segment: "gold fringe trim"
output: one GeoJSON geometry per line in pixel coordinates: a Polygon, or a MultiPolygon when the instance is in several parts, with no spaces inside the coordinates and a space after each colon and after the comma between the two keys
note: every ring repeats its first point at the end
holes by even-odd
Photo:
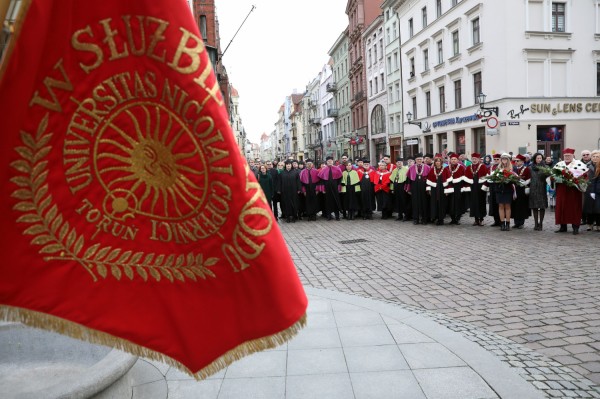
{"type": "Polygon", "coordinates": [[[191,372],[186,366],[172,358],[124,339],[113,336],[58,317],[31,310],[3,305],[0,305],[0,320],[19,322],[28,326],[54,332],[87,342],[115,348],[129,353],[133,355],[165,363],[199,380],[205,379],[230,365],[234,362],[252,354],[261,351],[274,348],[288,341],[297,335],[300,330],[306,326],[306,313],[302,315],[298,321],[288,328],[275,334],[246,342],[227,352],[202,369],[195,373],[191,372]]]}

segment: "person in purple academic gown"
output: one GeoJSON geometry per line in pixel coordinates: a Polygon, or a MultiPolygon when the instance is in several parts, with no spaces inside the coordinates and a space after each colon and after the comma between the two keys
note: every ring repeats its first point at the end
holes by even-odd
{"type": "Polygon", "coordinates": [[[319,181],[318,172],[314,167],[313,159],[306,159],[306,168],[300,172],[300,179],[302,186],[302,194],[305,198],[305,211],[308,221],[315,221],[317,212],[319,211],[319,207],[317,193],[317,186],[319,181]]]}
{"type": "Polygon", "coordinates": [[[340,220],[340,211],[342,208],[339,194],[340,188],[340,184],[342,173],[338,167],[333,164],[333,157],[330,156],[326,158],[326,166],[319,171],[318,176],[323,182],[325,201],[325,206],[324,213],[328,220],[332,220],[332,212],[335,216],[336,220],[340,220]]]}

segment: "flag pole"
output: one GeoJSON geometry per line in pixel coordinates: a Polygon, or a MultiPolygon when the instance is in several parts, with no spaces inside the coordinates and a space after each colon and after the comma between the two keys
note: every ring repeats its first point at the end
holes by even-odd
{"type": "Polygon", "coordinates": [[[2,27],[4,27],[6,16],[9,7],[12,0],[0,0],[0,20],[2,23],[2,27]]]}

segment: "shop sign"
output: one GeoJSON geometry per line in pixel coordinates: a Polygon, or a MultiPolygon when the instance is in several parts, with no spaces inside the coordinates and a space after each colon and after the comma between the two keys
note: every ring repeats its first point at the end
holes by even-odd
{"type": "Polygon", "coordinates": [[[458,117],[450,118],[438,121],[434,121],[432,125],[433,127],[434,128],[447,126],[457,124],[459,124],[472,121],[476,121],[479,119],[476,114],[472,114],[474,115],[470,115],[462,117],[458,117]]]}
{"type": "Polygon", "coordinates": [[[550,113],[553,115],[575,113],[580,113],[584,112],[589,113],[600,113],[600,102],[592,102],[584,103],[581,102],[577,103],[560,103],[554,104],[548,103],[530,104],[530,111],[533,113],[550,113]]]}
{"type": "Polygon", "coordinates": [[[405,141],[405,143],[407,146],[412,145],[417,145],[418,143],[418,139],[409,139],[405,141]]]}
{"type": "Polygon", "coordinates": [[[389,142],[391,147],[397,146],[401,146],[402,144],[402,138],[400,137],[396,137],[398,138],[390,138],[389,142]]]}

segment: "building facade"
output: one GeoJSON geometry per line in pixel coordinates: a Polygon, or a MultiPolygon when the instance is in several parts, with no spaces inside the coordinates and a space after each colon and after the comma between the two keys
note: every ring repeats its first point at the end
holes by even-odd
{"type": "Polygon", "coordinates": [[[348,15],[349,21],[348,32],[349,44],[349,70],[348,74],[351,88],[350,92],[351,98],[350,105],[352,117],[353,135],[358,138],[358,143],[356,146],[357,155],[362,157],[369,156],[368,139],[368,109],[366,89],[367,85],[366,78],[366,67],[364,57],[365,52],[363,38],[363,32],[366,26],[369,26],[373,21],[381,12],[380,6],[382,2],[381,0],[348,0],[345,13],[348,15]]]}
{"type": "Polygon", "coordinates": [[[598,46],[600,23],[600,1],[509,0],[501,2],[481,2],[474,0],[425,0],[419,1],[397,0],[393,6],[400,18],[405,112],[411,114],[412,122],[405,121],[405,152],[442,152],[447,151],[493,153],[508,151],[519,153],[538,151],[558,159],[564,147],[579,149],[597,148],[600,143],[600,51],[598,46]]]}
{"type": "Polygon", "coordinates": [[[376,162],[389,153],[387,121],[387,94],[384,35],[383,30],[383,16],[380,15],[364,30],[363,39],[365,46],[368,116],[368,153],[371,154],[372,162],[376,162]]]}
{"type": "Polygon", "coordinates": [[[320,85],[319,89],[320,95],[320,99],[319,104],[321,117],[320,124],[320,128],[322,132],[321,138],[324,157],[330,156],[339,160],[336,136],[337,136],[335,119],[331,110],[335,109],[335,100],[333,92],[331,88],[334,82],[333,78],[332,63],[323,65],[320,76],[320,85]]]}
{"type": "Polygon", "coordinates": [[[333,81],[327,89],[333,93],[335,99],[334,108],[328,111],[331,116],[335,118],[337,136],[336,137],[336,144],[340,154],[348,154],[351,158],[355,157],[353,151],[357,141],[353,139],[350,106],[350,83],[348,75],[348,29],[346,29],[338,38],[328,53],[333,61],[333,81]]]}
{"type": "Polygon", "coordinates": [[[403,130],[404,126],[403,109],[402,80],[402,70],[399,28],[399,21],[396,13],[392,7],[394,0],[386,0],[382,5],[384,22],[385,46],[385,63],[387,90],[387,118],[388,140],[390,153],[393,162],[403,157],[403,130]]]}
{"type": "Polygon", "coordinates": [[[294,158],[300,161],[304,159],[305,144],[304,141],[304,129],[303,104],[304,95],[295,93],[291,95],[291,103],[292,107],[290,115],[290,128],[292,140],[292,144],[291,153],[294,158]]]}
{"type": "Polygon", "coordinates": [[[305,156],[316,161],[323,159],[322,133],[321,124],[320,90],[321,72],[307,85],[303,101],[303,115],[305,143],[305,156]]]}

